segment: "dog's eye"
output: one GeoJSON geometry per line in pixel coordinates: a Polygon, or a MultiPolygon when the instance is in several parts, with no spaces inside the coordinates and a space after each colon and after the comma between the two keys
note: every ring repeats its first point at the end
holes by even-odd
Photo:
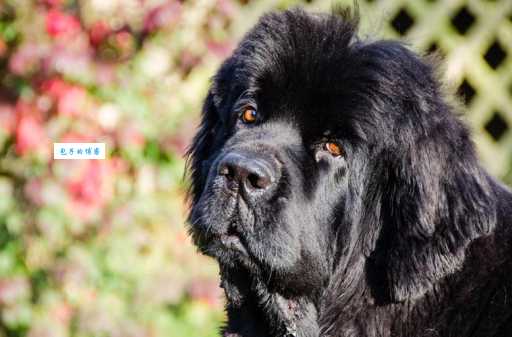
{"type": "Polygon", "coordinates": [[[342,148],[338,143],[332,142],[326,142],[324,146],[326,151],[327,151],[332,155],[336,157],[343,155],[343,153],[344,153],[342,148]]]}
{"type": "Polygon", "coordinates": [[[257,118],[257,112],[254,108],[249,106],[249,107],[244,108],[241,118],[244,123],[249,124],[256,122],[257,118]]]}

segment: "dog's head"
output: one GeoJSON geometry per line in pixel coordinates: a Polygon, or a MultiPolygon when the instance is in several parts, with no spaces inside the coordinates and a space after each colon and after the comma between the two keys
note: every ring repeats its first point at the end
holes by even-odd
{"type": "Polygon", "coordinates": [[[304,13],[301,9],[265,15],[246,36],[216,74],[204,104],[201,125],[190,150],[192,186],[191,232],[196,243],[203,252],[218,259],[223,269],[242,268],[256,274],[278,293],[307,294],[327,286],[333,274],[346,272],[351,265],[362,261],[368,282],[374,284],[377,295],[390,300],[399,300],[423,294],[432,284],[453,271],[462,263],[463,249],[472,239],[489,231],[493,222],[486,180],[477,164],[468,131],[445,102],[431,65],[397,42],[387,41],[361,41],[355,34],[357,20],[345,12],[336,15],[304,13]]]}

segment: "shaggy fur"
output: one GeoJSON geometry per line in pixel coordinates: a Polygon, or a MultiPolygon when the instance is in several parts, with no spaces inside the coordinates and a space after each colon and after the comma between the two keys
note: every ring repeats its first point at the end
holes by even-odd
{"type": "Polygon", "coordinates": [[[228,321],[221,334],[232,337],[317,336],[449,337],[512,336],[512,194],[506,187],[489,176],[478,163],[467,127],[461,122],[443,94],[431,63],[419,57],[397,41],[364,41],[356,36],[357,17],[345,10],[330,14],[310,14],[298,9],[264,15],[217,72],[205,101],[201,124],[190,150],[191,185],[191,235],[201,251],[219,261],[222,286],[226,292],[228,321]],[[325,143],[333,141],[342,147],[342,156],[329,154],[325,143]],[[248,107],[256,111],[254,123],[243,122],[241,116],[248,107]]]}

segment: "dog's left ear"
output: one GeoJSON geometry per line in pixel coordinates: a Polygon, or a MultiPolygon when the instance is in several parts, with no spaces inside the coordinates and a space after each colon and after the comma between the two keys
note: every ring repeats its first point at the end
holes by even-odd
{"type": "Polygon", "coordinates": [[[463,264],[467,247],[474,240],[490,233],[494,228],[496,220],[495,198],[491,190],[490,179],[478,163],[469,132],[445,101],[434,75],[433,67],[400,45],[383,43],[379,55],[388,55],[394,63],[389,62],[386,71],[389,78],[399,77],[388,94],[396,99],[393,103],[396,110],[388,113],[395,114],[394,137],[381,150],[378,168],[381,184],[379,188],[381,204],[379,215],[380,233],[369,260],[368,271],[376,288],[386,289],[384,297],[391,301],[400,301],[421,296],[444,278],[458,270],[463,264]],[[394,66],[397,74],[390,74],[394,66]]]}

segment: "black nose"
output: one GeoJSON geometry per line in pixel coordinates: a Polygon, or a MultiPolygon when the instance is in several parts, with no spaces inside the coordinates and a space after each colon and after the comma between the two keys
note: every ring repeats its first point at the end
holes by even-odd
{"type": "Polygon", "coordinates": [[[226,178],[228,187],[231,189],[242,187],[249,193],[265,190],[269,188],[275,181],[275,173],[273,172],[272,165],[264,160],[254,157],[237,153],[229,153],[219,162],[218,174],[226,178]]]}

